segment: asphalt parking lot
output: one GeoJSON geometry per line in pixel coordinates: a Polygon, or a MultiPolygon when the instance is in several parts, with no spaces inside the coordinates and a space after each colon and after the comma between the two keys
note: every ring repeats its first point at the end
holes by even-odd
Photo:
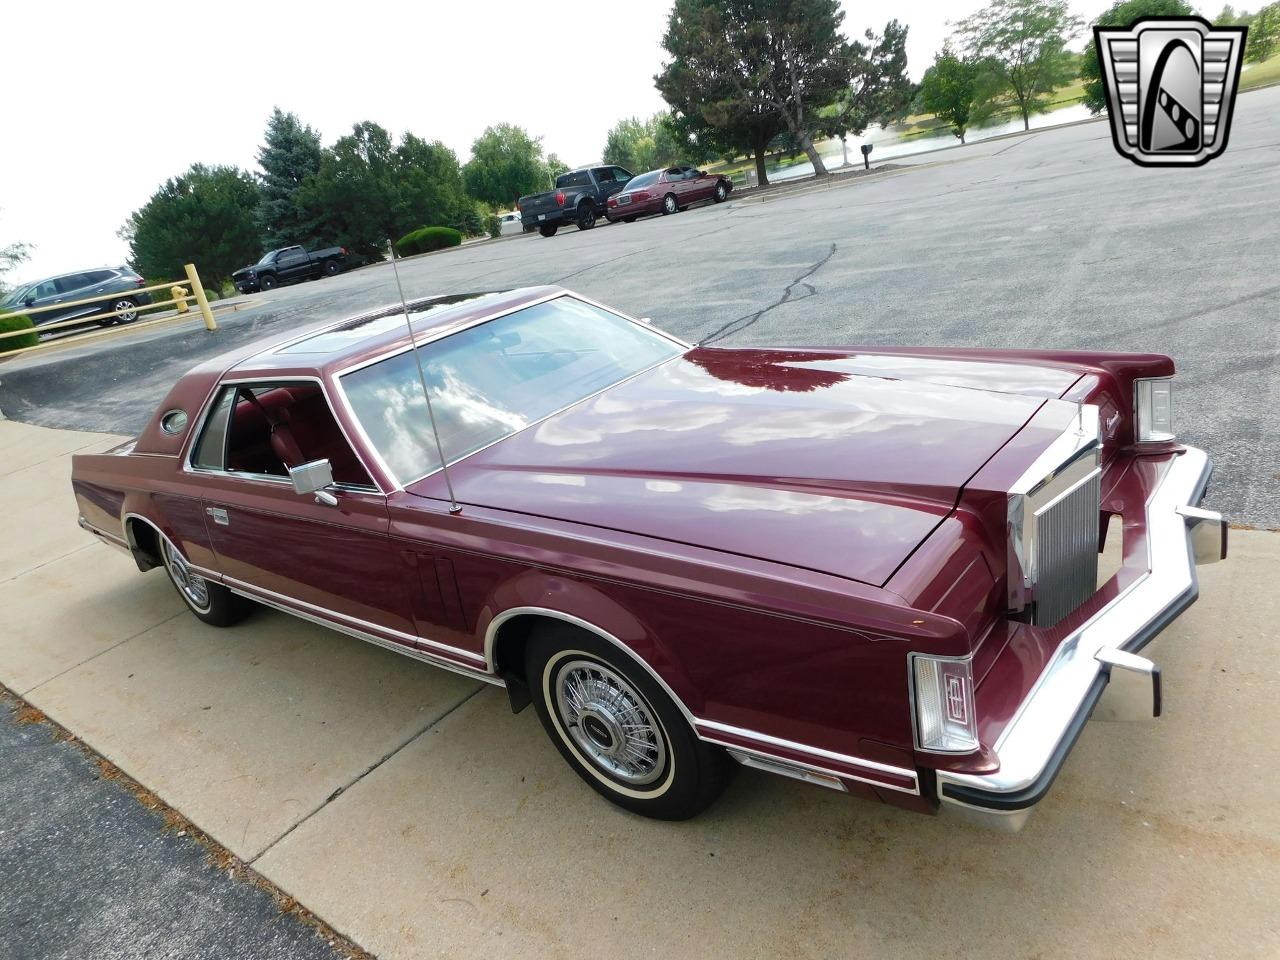
{"type": "MultiPolygon", "coordinates": [[[[78,530],[68,484],[71,452],[102,448],[141,425],[177,374],[204,356],[268,332],[393,300],[389,266],[264,294],[254,308],[226,317],[218,334],[176,326],[0,365],[0,411],[21,422],[0,424],[0,497],[22,521],[0,538],[0,680],[163,798],[243,861],[366,949],[384,958],[531,956],[788,957],[1166,958],[1271,960],[1280,954],[1280,827],[1274,814],[1274,771],[1280,763],[1275,650],[1280,609],[1280,534],[1236,529],[1230,561],[1202,570],[1202,599],[1148,648],[1165,670],[1166,715],[1156,724],[1091,724],[1026,832],[1011,838],[871,804],[746,769],[709,813],[684,825],[644,821],[602,802],[567,769],[529,712],[513,717],[502,693],[265,609],[234,630],[214,631],[189,617],[161,573],[144,575],[78,530]]],[[[639,223],[483,244],[402,264],[409,296],[556,281],[694,339],[737,344],[924,343],[1162,350],[1180,362],[1179,433],[1210,451],[1219,465],[1211,504],[1255,526],[1280,527],[1280,432],[1275,423],[1280,286],[1274,237],[1280,205],[1280,88],[1241,96],[1228,154],[1196,171],[1142,170],[1116,157],[1102,125],[1090,124],[946,152],[850,186],[762,202],[740,201],[639,223]]]]}
{"type": "MultiPolygon", "coordinates": [[[[763,202],[741,200],[636,222],[479,244],[402,263],[402,280],[409,297],[556,282],[654,322],[688,339],[736,344],[914,344],[1053,347],[1167,352],[1178,362],[1176,413],[1178,434],[1209,451],[1217,466],[1211,504],[1239,523],[1280,528],[1280,425],[1272,413],[1280,402],[1280,274],[1276,233],[1280,206],[1280,86],[1240,95],[1227,152],[1203,168],[1176,171],[1140,168],[1116,156],[1104,123],[1085,124],[924,155],[908,167],[833,189],[763,202]]],[[[200,358],[276,329],[345,315],[396,299],[395,284],[388,264],[263,294],[257,307],[224,317],[220,332],[210,336],[196,325],[0,365],[0,411],[29,423],[127,434],[139,428],[176,377],[200,358]]]]}

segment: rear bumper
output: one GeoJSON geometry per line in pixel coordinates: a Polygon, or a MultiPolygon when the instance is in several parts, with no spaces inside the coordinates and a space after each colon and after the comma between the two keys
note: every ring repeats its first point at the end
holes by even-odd
{"type": "Polygon", "coordinates": [[[937,787],[942,812],[1004,831],[1017,831],[1047,793],[1109,681],[1114,651],[1134,652],[1143,647],[1198,598],[1197,565],[1226,557],[1226,522],[1219,514],[1197,509],[1213,468],[1205,452],[1189,447],[1174,460],[1145,504],[1147,572],[1096,614],[1066,637],[993,747],[1000,767],[993,773],[979,775],[938,770],[937,787]]]}
{"type": "Polygon", "coordinates": [[[522,224],[529,227],[556,226],[574,224],[573,209],[557,207],[555,210],[531,212],[527,214],[522,213],[522,224]]]}

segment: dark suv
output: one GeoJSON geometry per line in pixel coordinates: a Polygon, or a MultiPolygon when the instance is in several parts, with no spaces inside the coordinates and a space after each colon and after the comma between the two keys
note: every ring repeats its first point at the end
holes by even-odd
{"type": "Polygon", "coordinates": [[[65,304],[70,305],[33,314],[30,318],[36,326],[114,311],[118,316],[98,319],[97,324],[105,326],[115,323],[130,323],[138,318],[138,306],[151,303],[151,295],[138,289],[147,285],[146,281],[127,267],[108,268],[104,267],[60,275],[18,288],[0,301],[0,314],[65,304]],[[108,299],[101,299],[88,303],[76,303],[91,297],[100,297],[105,294],[115,294],[108,299]]]}

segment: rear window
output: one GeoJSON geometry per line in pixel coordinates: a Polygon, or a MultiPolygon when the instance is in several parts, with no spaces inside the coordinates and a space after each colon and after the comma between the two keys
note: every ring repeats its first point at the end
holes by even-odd
{"type": "Polygon", "coordinates": [[[640,188],[649,186],[658,181],[661,171],[654,171],[639,175],[631,179],[627,185],[628,189],[640,188]]]}
{"type": "Polygon", "coordinates": [[[574,171],[559,176],[556,181],[556,188],[584,186],[591,186],[591,181],[590,176],[588,171],[574,171]]]}

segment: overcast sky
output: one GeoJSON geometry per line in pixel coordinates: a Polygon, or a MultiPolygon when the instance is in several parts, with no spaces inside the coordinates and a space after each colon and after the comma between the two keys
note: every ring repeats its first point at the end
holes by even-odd
{"type": "MultiPolygon", "coordinates": [[[[244,2],[115,4],[13,0],[4,11],[4,145],[0,152],[0,246],[19,240],[34,246],[32,258],[9,278],[14,283],[90,266],[123,263],[128,249],[115,232],[164,180],[199,162],[255,168],[256,149],[272,106],[295,112],[330,144],[359,120],[375,120],[397,136],[406,130],[450,146],[464,162],[472,142],[488,124],[506,121],[522,125],[571,166],[599,160],[607,131],[620,116],[651,114],[664,106],[651,81],[664,56],[660,44],[671,0],[636,0],[627,4],[556,0],[480,0],[474,3],[400,2],[357,4],[244,2]],[[593,50],[569,37],[584,34],[597,38],[593,50]]],[[[949,32],[948,23],[982,6],[982,0],[844,0],[846,33],[852,38],[895,17],[909,24],[909,72],[917,80],[949,32]]],[[[1071,0],[1074,10],[1087,21],[1109,6],[1108,0],[1071,0]]]]}

